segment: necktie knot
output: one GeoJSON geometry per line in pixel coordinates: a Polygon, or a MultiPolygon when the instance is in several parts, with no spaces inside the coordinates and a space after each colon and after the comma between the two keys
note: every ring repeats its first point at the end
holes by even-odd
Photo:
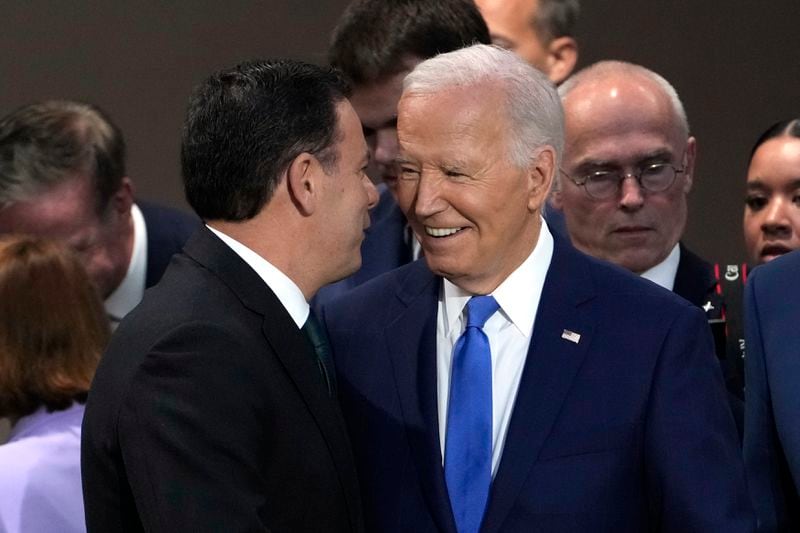
{"type": "Polygon", "coordinates": [[[499,309],[499,305],[493,296],[489,295],[473,296],[468,302],[466,306],[467,310],[467,327],[475,327],[482,328],[488,319],[499,309]]]}

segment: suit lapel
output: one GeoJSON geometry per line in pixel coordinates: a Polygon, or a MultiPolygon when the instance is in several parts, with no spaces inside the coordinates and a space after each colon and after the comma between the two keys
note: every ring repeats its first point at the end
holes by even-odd
{"type": "Polygon", "coordinates": [[[415,265],[397,294],[404,307],[396,319],[384,330],[400,401],[405,428],[424,497],[435,523],[440,531],[455,533],[455,528],[444,478],[439,438],[436,378],[436,335],[437,303],[440,281],[419,261],[415,265]]]}
{"type": "Polygon", "coordinates": [[[713,295],[717,281],[711,265],[689,250],[681,242],[680,247],[680,258],[672,291],[697,306],[702,307],[709,300],[709,296],[713,295]]]}
{"type": "Polygon", "coordinates": [[[314,360],[313,350],[284,308],[280,306],[273,314],[266,314],[262,329],[264,336],[277,355],[289,376],[299,391],[327,444],[338,473],[339,480],[348,499],[351,521],[354,525],[358,523],[360,512],[357,481],[350,473],[355,471],[355,465],[345,428],[344,421],[335,399],[331,399],[314,360]]]}
{"type": "Polygon", "coordinates": [[[560,411],[563,402],[581,366],[592,339],[593,321],[579,309],[579,305],[590,298],[593,293],[592,284],[585,259],[558,239],[545,282],[531,341],[507,433],[501,461],[493,482],[482,531],[494,532],[499,530],[517,498],[560,411]],[[563,338],[569,331],[580,335],[578,342],[563,338]]]}
{"type": "Polygon", "coordinates": [[[360,509],[357,482],[350,473],[355,471],[354,461],[345,429],[343,418],[336,402],[328,396],[327,389],[314,362],[313,348],[305,339],[294,321],[275,295],[257,274],[237,255],[208,230],[204,228],[192,237],[185,247],[185,252],[217,275],[239,298],[244,306],[263,316],[262,333],[298,390],[327,444],[335,465],[350,507],[351,521],[355,528],[359,521],[360,509]]]}

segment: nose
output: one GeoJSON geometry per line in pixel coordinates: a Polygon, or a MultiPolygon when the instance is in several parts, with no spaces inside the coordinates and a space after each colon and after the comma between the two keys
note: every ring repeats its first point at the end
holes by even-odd
{"type": "Polygon", "coordinates": [[[770,235],[779,235],[786,232],[790,227],[790,223],[787,216],[786,207],[786,201],[781,197],[774,198],[766,206],[764,212],[764,218],[761,227],[764,233],[770,235]]]}
{"type": "Polygon", "coordinates": [[[620,207],[625,210],[634,211],[642,207],[644,200],[643,192],[637,179],[631,175],[627,175],[622,178],[620,185],[621,190],[620,193],[620,207]]]}
{"type": "Polygon", "coordinates": [[[369,178],[365,176],[364,182],[364,186],[366,191],[368,204],[368,208],[371,209],[377,205],[379,199],[379,195],[375,186],[369,178]]]}
{"type": "Polygon", "coordinates": [[[444,208],[444,203],[441,196],[441,188],[444,180],[437,177],[432,177],[423,173],[416,182],[416,191],[414,201],[414,212],[417,218],[422,219],[429,217],[443,210],[444,208]]]}
{"type": "Polygon", "coordinates": [[[384,166],[394,165],[398,152],[398,147],[397,132],[395,128],[381,128],[376,133],[374,158],[376,162],[384,166]]]}

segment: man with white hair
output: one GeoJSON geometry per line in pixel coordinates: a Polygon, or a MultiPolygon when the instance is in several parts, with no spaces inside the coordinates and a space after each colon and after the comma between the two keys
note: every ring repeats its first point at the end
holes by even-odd
{"type": "Polygon", "coordinates": [[[583,254],[550,232],[540,213],[558,168],[563,141],[563,114],[556,90],[545,76],[512,53],[492,46],[478,45],[423,61],[406,77],[398,109],[399,168],[397,198],[424,250],[424,260],[407,265],[357,288],[324,308],[340,384],[340,395],[359,474],[368,531],[520,532],[543,531],[752,531],[754,527],[733,421],[726,407],[724,388],[702,311],[669,293],[583,254]]]}

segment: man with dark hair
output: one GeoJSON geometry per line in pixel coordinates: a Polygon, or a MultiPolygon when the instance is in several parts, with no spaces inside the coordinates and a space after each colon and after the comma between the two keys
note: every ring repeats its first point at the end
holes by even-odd
{"type": "Polygon", "coordinates": [[[580,11],[579,0],[475,0],[490,30],[493,43],[513,51],[533,66],[545,73],[556,84],[563,82],[571,73],[575,66],[578,58],[578,46],[574,37],[575,27],[580,11]]]}
{"type": "Polygon", "coordinates": [[[337,387],[327,344],[307,303],[320,287],[349,275],[360,266],[359,249],[377,194],[365,171],[369,155],[356,114],[347,99],[347,83],[335,72],[296,61],[249,62],[211,76],[192,95],[183,131],[182,164],[187,200],[208,226],[199,230],[172,262],[159,285],[147,293],[141,305],[121,323],[99,367],[89,396],[83,428],[82,457],[85,505],[89,531],[362,531],[361,512],[353,461],[336,399],[337,387]]]}
{"type": "Polygon", "coordinates": [[[347,7],[333,33],[329,53],[330,63],[343,71],[353,85],[352,103],[360,119],[371,156],[369,173],[373,180],[385,184],[378,205],[371,214],[373,222],[362,247],[363,266],[356,274],[337,284],[322,289],[317,301],[327,300],[382,273],[407,263],[419,254],[419,247],[408,228],[405,216],[397,205],[393,193],[396,188],[397,176],[395,160],[397,152],[396,111],[403,78],[418,63],[432,56],[476,43],[490,43],[488,29],[472,0],[356,0],[347,7]]]}
{"type": "Polygon", "coordinates": [[[45,101],[20,108],[0,120],[0,233],[21,233],[63,240],[78,253],[105,302],[105,308],[115,324],[141,300],[144,290],[159,281],[171,256],[179,250],[199,222],[189,215],[145,202],[134,202],[132,182],[125,170],[125,145],[121,132],[106,114],[93,105],[69,101],[45,101]]]}

